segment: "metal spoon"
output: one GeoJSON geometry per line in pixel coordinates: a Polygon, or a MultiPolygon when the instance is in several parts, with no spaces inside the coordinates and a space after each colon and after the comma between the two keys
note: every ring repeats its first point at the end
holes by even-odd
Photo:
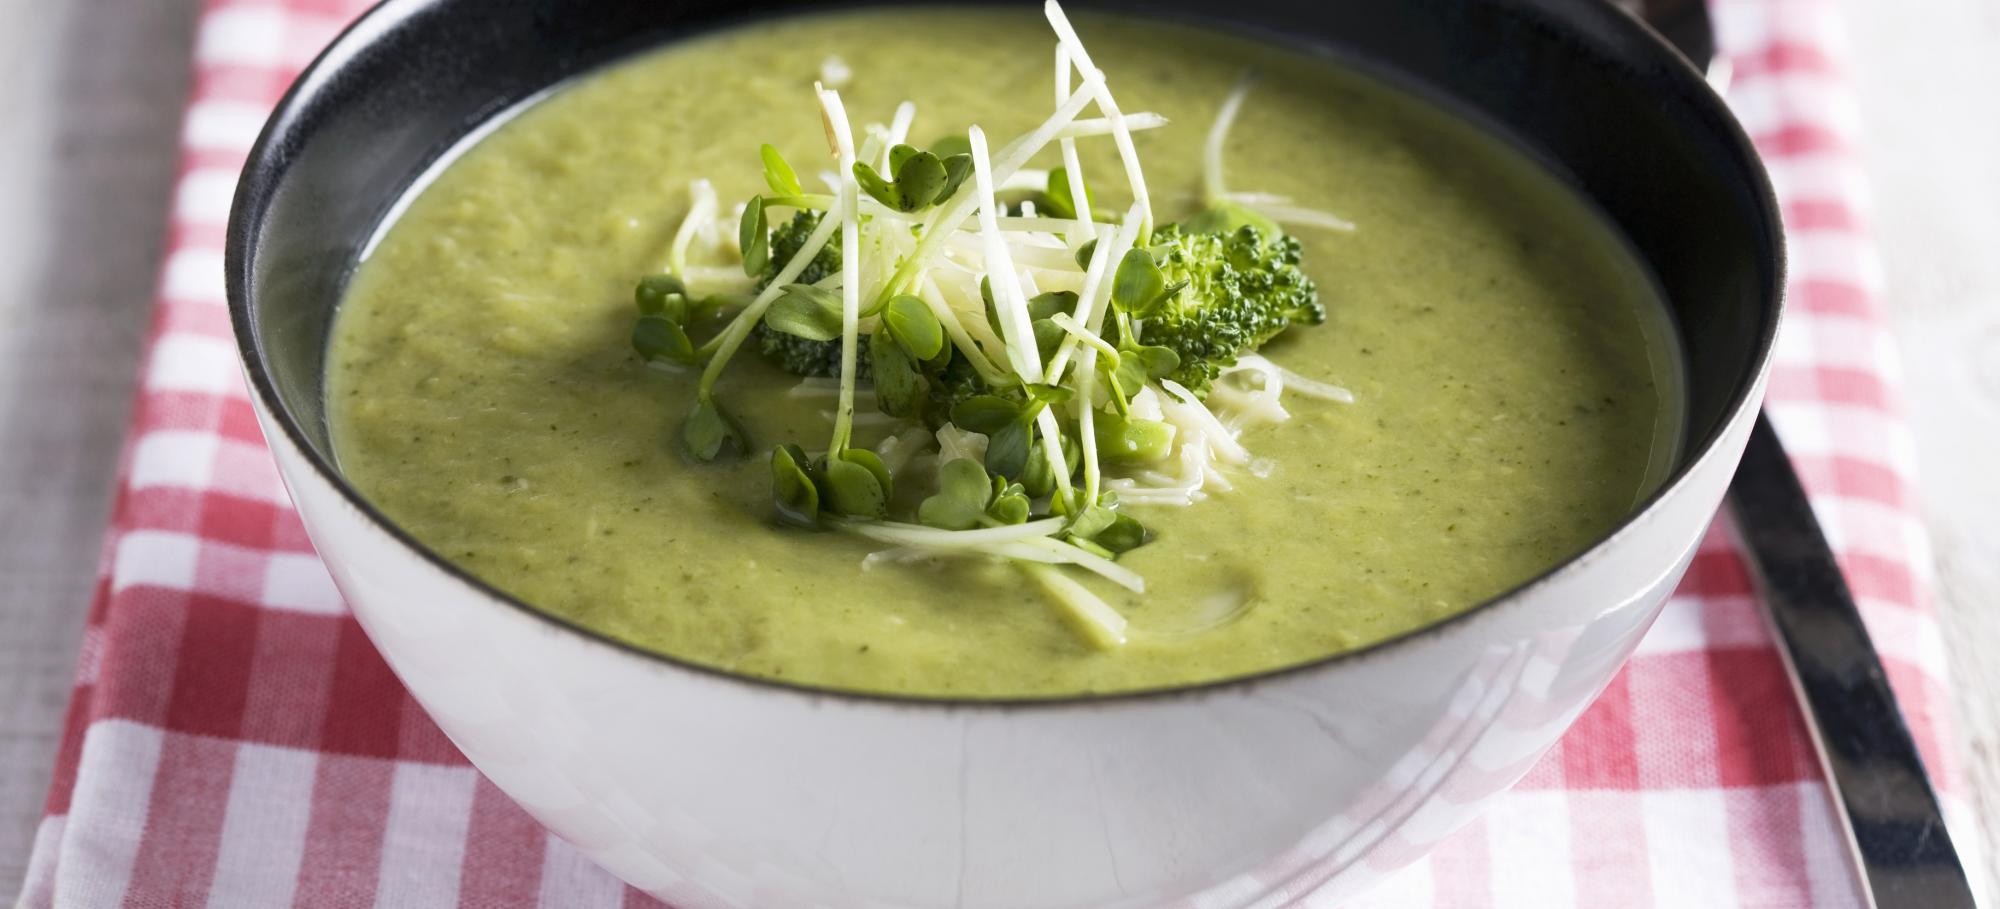
{"type": "MultiPolygon", "coordinates": [[[[1859,612],[1798,477],[1766,413],[1759,415],[1730,491],[1729,503],[1776,640],[1832,791],[1867,905],[1882,909],[1975,909],[1969,882],[1943,822],[1940,805],[1859,612]]],[[[1726,61],[1716,61],[1714,31],[1704,0],[1620,2],[1677,47],[1722,91],[1730,78],[1726,61]]]]}

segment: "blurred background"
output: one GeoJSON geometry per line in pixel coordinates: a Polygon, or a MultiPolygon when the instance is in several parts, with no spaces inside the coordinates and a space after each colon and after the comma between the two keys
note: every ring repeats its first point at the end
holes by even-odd
{"type": "MultiPolygon", "coordinates": [[[[193,0],[0,0],[0,894],[16,893],[45,792],[71,684],[163,243],[198,3],[193,0]]],[[[1957,690],[1958,722],[1973,795],[1989,843],[2000,842],[2000,661],[1987,658],[2000,644],[2000,550],[2000,285],[2000,118],[1991,114],[2000,80],[2000,4],[1989,0],[1929,0],[1918,4],[1825,0],[1844,7],[1866,139],[1863,149],[1875,195],[1870,223],[1883,255],[1885,285],[1905,365],[1904,400],[1918,440],[1923,503],[1935,551],[1936,583],[1957,690]]],[[[1966,855],[2000,881],[2000,859],[1966,855]]]]}

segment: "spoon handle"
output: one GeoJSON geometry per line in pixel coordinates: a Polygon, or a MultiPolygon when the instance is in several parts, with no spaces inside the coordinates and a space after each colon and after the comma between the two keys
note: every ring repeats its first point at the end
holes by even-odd
{"type": "Polygon", "coordinates": [[[1975,909],[1969,882],[1943,822],[1940,805],[1855,602],[1790,461],[1767,416],[1760,413],[1729,495],[1735,525],[1747,549],[1768,619],[1846,828],[1847,838],[1871,906],[1886,909],[1975,909]]]}

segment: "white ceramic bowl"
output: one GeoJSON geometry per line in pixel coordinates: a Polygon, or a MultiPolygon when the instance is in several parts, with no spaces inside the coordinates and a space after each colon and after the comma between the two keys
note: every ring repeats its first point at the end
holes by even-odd
{"type": "Polygon", "coordinates": [[[231,227],[228,289],[259,418],[312,539],[366,632],[417,699],[478,768],[542,822],[617,875],[678,907],[1115,907],[1264,905],[1323,886],[1336,901],[1421,854],[1519,778],[1594,698],[1633,649],[1688,564],[1723,496],[1761,399],[1781,280],[1776,210],[1747,141],[1694,73],[1633,23],[1588,0],[1296,4],[1267,0],[1232,3],[1231,23],[1284,29],[1422,86],[1508,129],[1597,200],[1659,274],[1689,349],[1691,443],[1670,483],[1605,541],[1513,593],[1436,626],[1356,653],[1244,680],[1152,693],[1040,703],[972,703],[832,694],[735,677],[629,649],[531,610],[453,568],[386,522],[332,468],[318,394],[327,323],[362,242],[422,169],[497,109],[619,53],[735,12],[726,4],[393,0],[341,38],[285,101],[247,167],[231,227]]]}

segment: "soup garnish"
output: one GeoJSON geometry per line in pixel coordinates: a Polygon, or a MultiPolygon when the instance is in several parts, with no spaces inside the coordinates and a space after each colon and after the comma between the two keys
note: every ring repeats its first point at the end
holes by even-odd
{"type": "Polygon", "coordinates": [[[668,271],[638,281],[633,346],[652,365],[702,370],[695,400],[679,434],[686,453],[699,462],[748,453],[755,446],[717,398],[716,383],[730,361],[753,336],[762,355],[805,380],[798,389],[836,397],[833,434],[816,454],[789,439],[769,450],[775,512],[788,524],[845,531],[890,546],[887,558],[973,556],[1010,560],[1043,588],[1090,645],[1112,649],[1125,643],[1126,618],[1063,571],[1085,570],[1141,594],[1146,580],[1116,560],[1153,536],[1121,503],[1192,505],[1226,465],[1252,460],[1237,436],[1245,425],[1288,418],[1278,399],[1287,384],[1323,400],[1352,401],[1341,388],[1300,380],[1255,351],[1296,324],[1317,325],[1327,319],[1314,282],[1300,269],[1301,247],[1279,222],[1346,231],[1352,224],[1277,196],[1226,191],[1221,162],[1225,138],[1251,87],[1246,76],[1223,104],[1204,146],[1204,211],[1180,224],[1156,225],[1132,130],[1166,125],[1157,114],[1124,114],[1056,0],[1044,7],[1055,34],[1056,106],[1037,127],[994,148],[978,124],[922,150],[906,143],[917,109],[908,100],[858,142],[838,90],[814,83],[834,171],[822,175],[832,194],[809,192],[797,171],[772,144],[759,149],[768,193],[744,201],[733,238],[718,227],[721,206],[706,180],[691,184],[692,206],[672,241],[668,271]],[[1075,145],[1080,137],[1109,135],[1135,202],[1120,214],[1095,209],[1075,145]],[[862,381],[871,385],[876,414],[920,426],[871,448],[853,444],[862,381]],[[688,266],[688,255],[703,236],[712,256],[734,254],[751,285],[688,266]],[[1025,166],[1053,143],[1062,165],[1040,173],[1025,166]],[[926,493],[897,507],[898,483],[926,493]],[[691,336],[718,321],[722,328],[697,346],[691,336]],[[786,208],[797,212],[773,231],[772,214],[786,208]]]}

